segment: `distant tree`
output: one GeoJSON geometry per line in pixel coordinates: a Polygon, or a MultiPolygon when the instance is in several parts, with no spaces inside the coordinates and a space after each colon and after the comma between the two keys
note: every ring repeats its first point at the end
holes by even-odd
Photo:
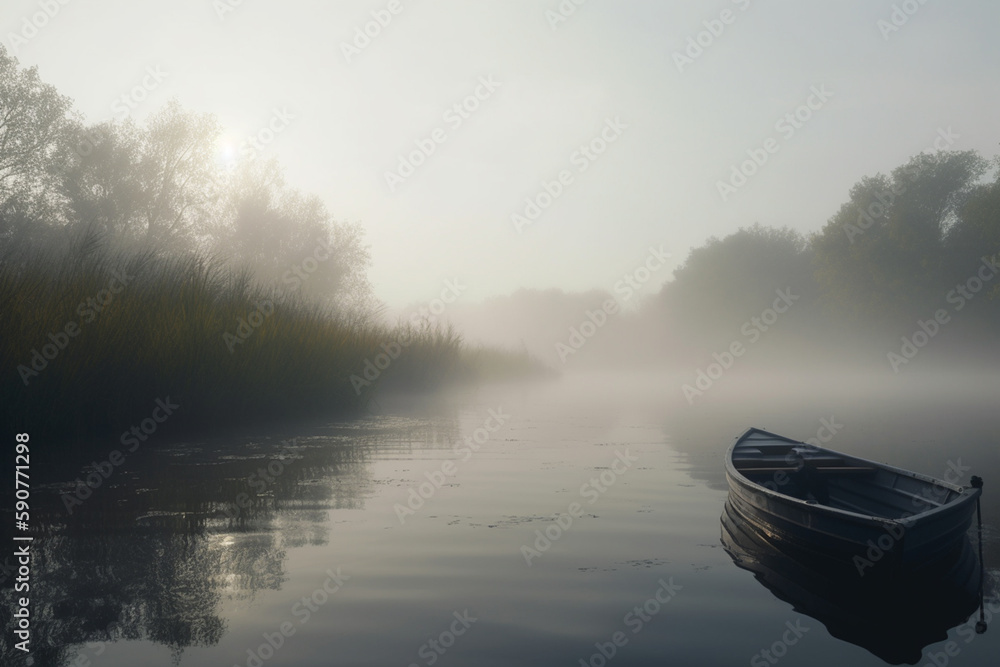
{"type": "Polygon", "coordinates": [[[66,198],[68,211],[67,218],[70,227],[88,227],[100,233],[118,238],[134,238],[140,236],[139,212],[144,198],[144,188],[138,167],[143,144],[142,131],[130,121],[120,123],[107,122],[89,127],[74,127],[74,143],[79,149],[69,153],[63,167],[61,189],[66,198]]]}
{"type": "Polygon", "coordinates": [[[214,116],[183,111],[175,100],[149,120],[145,150],[140,165],[147,188],[146,208],[143,212],[144,229],[147,241],[153,243],[169,243],[175,239],[185,244],[204,237],[206,217],[217,194],[215,187],[216,180],[215,152],[221,127],[214,116]]]}
{"type": "Polygon", "coordinates": [[[59,207],[59,200],[54,197],[56,178],[52,165],[73,122],[70,114],[71,101],[57,92],[55,88],[40,81],[36,68],[22,69],[15,58],[9,55],[4,47],[0,45],[0,239],[8,239],[16,234],[29,233],[31,224],[53,216],[59,207]]]}
{"type": "Polygon", "coordinates": [[[816,277],[832,310],[853,320],[873,322],[911,317],[940,298],[944,263],[944,239],[949,228],[958,220],[959,212],[975,191],[977,181],[988,167],[986,161],[973,151],[920,154],[886,176],[865,177],[850,190],[850,199],[811,240],[816,259],[816,277]]]}
{"type": "Polygon", "coordinates": [[[72,212],[72,222],[95,226],[120,238],[142,242],[152,247],[179,250],[195,249],[206,238],[218,196],[214,150],[221,129],[213,116],[186,112],[175,102],[170,102],[163,110],[151,117],[145,127],[139,127],[130,120],[104,123],[90,128],[77,128],[75,142],[86,147],[85,151],[76,151],[65,168],[62,186],[72,212]]]}
{"type": "Polygon", "coordinates": [[[685,262],[674,273],[674,279],[663,287],[658,298],[660,307],[666,309],[669,325],[688,339],[704,336],[711,338],[731,338],[742,322],[771,306],[779,289],[789,289],[793,295],[806,301],[816,292],[811,265],[811,251],[802,235],[792,229],[767,227],[756,224],[721,239],[712,236],[704,246],[692,250],[685,262]]]}
{"type": "Polygon", "coordinates": [[[250,158],[237,163],[232,170],[221,170],[216,159],[221,128],[215,116],[186,111],[174,100],[141,125],[129,119],[86,126],[71,110],[71,101],[40,81],[34,68],[25,70],[0,45],[0,240],[8,242],[15,238],[27,243],[96,239],[101,243],[136,244],[159,252],[182,253],[208,250],[284,290],[317,300],[358,318],[370,316],[377,306],[367,275],[370,259],[360,226],[335,222],[320,199],[287,187],[276,162],[250,158]]]}
{"type": "Polygon", "coordinates": [[[211,229],[212,246],[216,254],[226,257],[234,266],[250,269],[256,277],[283,290],[322,302],[354,315],[370,313],[376,306],[367,274],[370,258],[360,226],[334,222],[322,202],[317,196],[308,196],[287,186],[277,162],[254,159],[239,163],[228,179],[217,225],[211,229]]]}
{"type": "MultiPolygon", "coordinates": [[[[964,283],[978,270],[984,257],[991,258],[1000,258],[1000,169],[997,169],[993,181],[978,185],[970,192],[968,198],[958,211],[957,220],[948,228],[945,238],[945,283],[950,288],[960,282],[964,283]]],[[[1000,312],[1000,275],[992,279],[986,290],[987,298],[979,300],[979,305],[988,300],[993,309],[1000,312]]],[[[1000,159],[994,165],[1000,168],[1000,159]]]]}
{"type": "Polygon", "coordinates": [[[964,259],[978,260],[984,254],[989,255],[1000,252],[1000,170],[991,182],[978,185],[970,191],[968,198],[960,209],[955,223],[948,228],[945,241],[950,251],[962,253],[964,259]]]}

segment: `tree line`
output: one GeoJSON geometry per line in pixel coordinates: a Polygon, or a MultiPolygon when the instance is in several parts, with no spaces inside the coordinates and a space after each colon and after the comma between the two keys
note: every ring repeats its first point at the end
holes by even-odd
{"type": "Polygon", "coordinates": [[[801,299],[780,328],[784,337],[813,338],[824,343],[864,339],[882,342],[908,335],[914,327],[937,316],[962,323],[952,326],[968,344],[995,341],[1000,309],[1000,160],[986,158],[975,151],[943,151],[916,155],[889,173],[864,177],[851,188],[848,199],[820,230],[808,236],[790,229],[752,225],[722,239],[713,238],[694,250],[646,308],[662,317],[679,347],[716,345],[773,300],[777,290],[789,288],[801,299]]]}
{"type": "Polygon", "coordinates": [[[233,270],[242,270],[265,282],[279,284],[342,311],[357,314],[369,313],[377,306],[366,274],[370,259],[359,225],[335,221],[320,198],[289,187],[276,160],[259,158],[251,150],[225,156],[221,143],[222,127],[213,115],[188,111],[174,100],[141,124],[128,117],[87,124],[74,109],[71,100],[40,79],[36,68],[24,68],[0,45],[0,242],[7,257],[27,247],[58,246],[85,236],[171,255],[198,253],[216,258],[233,270]]]}

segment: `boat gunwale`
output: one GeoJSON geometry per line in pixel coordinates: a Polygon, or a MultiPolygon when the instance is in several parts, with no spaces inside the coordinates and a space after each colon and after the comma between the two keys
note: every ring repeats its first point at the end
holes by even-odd
{"type": "Polygon", "coordinates": [[[916,472],[802,442],[755,427],[751,427],[735,439],[734,443],[728,448],[725,459],[726,471],[731,480],[730,484],[731,490],[734,482],[755,492],[811,512],[821,512],[833,516],[854,520],[862,520],[869,523],[900,525],[907,527],[941,513],[952,511],[973,500],[980,495],[982,489],[961,486],[916,472]],[[733,455],[737,448],[755,434],[759,434],[794,445],[801,445],[809,448],[812,453],[827,453],[842,457],[850,462],[865,464],[900,475],[954,491],[958,496],[949,502],[904,517],[893,518],[877,515],[860,513],[811,502],[771,489],[749,478],[738,469],[733,461],[733,455]]]}

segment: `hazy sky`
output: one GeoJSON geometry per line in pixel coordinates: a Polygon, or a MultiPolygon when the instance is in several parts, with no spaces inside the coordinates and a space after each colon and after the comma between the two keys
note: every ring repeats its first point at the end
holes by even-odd
{"type": "Polygon", "coordinates": [[[25,66],[38,65],[42,78],[70,97],[91,123],[122,115],[123,95],[148,82],[131,101],[140,120],[170,99],[219,117],[233,146],[272,125],[281,129],[263,151],[279,158],[292,185],[321,196],[337,219],[363,223],[374,260],[371,274],[378,296],[393,306],[433,299],[451,277],[468,286],[461,298],[472,300],[525,287],[607,288],[645,261],[651,245],[672,254],[674,263],[655,273],[647,288],[658,287],[692,247],[756,221],[814,232],[835,212],[859,177],[897,166],[951,128],[951,147],[997,154],[1000,3],[990,0],[823,0],[718,0],[707,2],[573,0],[278,2],[274,0],[5,0],[0,20],[4,43],[25,66]],[[564,171],[568,186],[534,222],[518,231],[511,219],[564,171]],[[717,182],[729,182],[733,165],[748,159],[748,150],[768,160],[723,202],[717,182]],[[438,137],[433,153],[402,182],[391,187],[384,174],[399,169],[399,159],[438,137]],[[344,49],[374,17],[389,21],[364,48],[345,55],[344,49]],[[576,151],[593,140],[600,151],[602,131],[612,141],[593,160],[576,151]],[[701,33],[702,52],[679,66],[677,59],[701,33]],[[448,110],[478,92],[465,117],[448,110]],[[576,10],[563,21],[553,21],[560,6],[576,10]],[[775,123],[798,109],[802,121],[775,123]],[[45,24],[34,35],[24,20],[45,24]]]}

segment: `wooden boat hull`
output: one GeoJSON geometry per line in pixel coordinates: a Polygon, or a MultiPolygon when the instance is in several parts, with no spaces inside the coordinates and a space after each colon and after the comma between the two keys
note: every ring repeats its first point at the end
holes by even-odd
{"type": "Polygon", "coordinates": [[[757,530],[802,548],[839,559],[850,558],[862,575],[882,562],[914,568],[947,556],[960,546],[968,530],[981,489],[956,485],[919,474],[800,442],[752,427],[737,439],[726,454],[726,473],[730,490],[729,499],[734,515],[757,530]]]}

